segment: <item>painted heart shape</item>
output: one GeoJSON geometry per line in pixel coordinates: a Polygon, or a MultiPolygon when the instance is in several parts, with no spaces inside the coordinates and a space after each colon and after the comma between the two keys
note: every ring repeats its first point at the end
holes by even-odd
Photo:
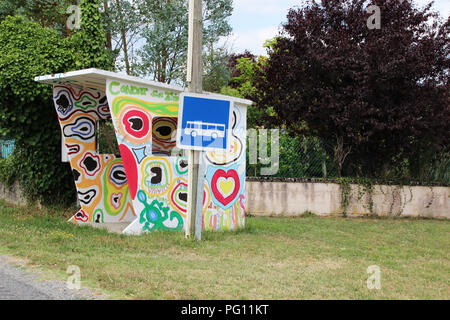
{"type": "Polygon", "coordinates": [[[231,195],[234,189],[234,182],[233,178],[229,177],[230,178],[219,177],[217,184],[218,184],[218,188],[221,192],[224,197],[227,197],[231,195]]]}
{"type": "Polygon", "coordinates": [[[222,169],[218,169],[214,174],[211,181],[211,186],[212,192],[214,196],[222,205],[226,206],[235,199],[239,192],[240,188],[240,182],[238,174],[235,170],[231,169],[226,172],[222,169]]]}

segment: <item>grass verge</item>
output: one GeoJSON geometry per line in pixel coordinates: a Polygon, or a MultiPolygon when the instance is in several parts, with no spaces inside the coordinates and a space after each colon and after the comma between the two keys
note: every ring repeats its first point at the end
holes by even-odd
{"type": "Polygon", "coordinates": [[[59,210],[51,211],[9,206],[0,201],[0,253],[28,259],[31,263],[61,279],[67,279],[66,269],[71,264],[81,268],[82,285],[106,292],[110,298],[131,299],[446,299],[450,298],[450,222],[439,220],[405,219],[351,219],[308,216],[300,218],[276,218],[246,217],[246,230],[235,232],[205,232],[201,242],[186,240],[182,232],[156,232],[140,236],[124,236],[89,227],[80,227],[66,222],[67,216],[59,210]],[[377,265],[381,270],[381,290],[367,289],[367,267],[377,265]]]}

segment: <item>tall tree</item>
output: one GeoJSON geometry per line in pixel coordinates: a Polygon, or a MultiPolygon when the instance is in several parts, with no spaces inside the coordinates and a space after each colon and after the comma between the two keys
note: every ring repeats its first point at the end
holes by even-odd
{"type": "Polygon", "coordinates": [[[111,51],[115,54],[116,60],[116,69],[120,70],[124,68],[127,74],[131,74],[133,61],[135,60],[135,50],[134,48],[141,38],[142,29],[145,19],[141,14],[139,9],[139,5],[136,1],[124,0],[113,0],[109,1],[103,0],[103,7],[105,28],[107,32],[107,44],[111,51]]]}
{"type": "MultiPolygon", "coordinates": [[[[169,83],[175,80],[179,80],[184,78],[185,73],[188,42],[188,0],[140,0],[138,1],[142,16],[146,16],[145,25],[142,35],[145,41],[145,43],[139,53],[140,62],[134,66],[134,73],[149,76],[157,81],[169,83]]],[[[226,19],[232,14],[232,0],[203,0],[203,21],[204,25],[203,34],[203,41],[206,51],[216,47],[220,37],[227,36],[231,33],[231,27],[226,19]]]]}
{"type": "Polygon", "coordinates": [[[217,48],[213,45],[209,45],[203,55],[203,90],[211,92],[220,92],[222,87],[226,86],[229,82],[231,73],[227,65],[229,58],[229,53],[226,45],[217,48]]]}
{"type": "MultiPolygon", "coordinates": [[[[256,56],[246,49],[244,52],[236,54],[229,55],[226,65],[230,76],[228,85],[221,88],[221,93],[224,94],[249,99],[253,99],[257,92],[257,84],[261,79],[262,74],[267,62],[267,57],[263,56],[256,56]]],[[[248,127],[252,128],[268,126],[273,122],[273,119],[276,115],[272,107],[260,108],[254,104],[248,107],[247,118],[248,127]]],[[[272,40],[269,40],[263,45],[269,49],[272,40]]]]}
{"type": "Polygon", "coordinates": [[[335,160],[339,170],[343,169],[345,160],[350,157],[352,163],[357,163],[365,174],[377,173],[395,157],[401,155],[412,159],[423,150],[437,150],[449,145],[449,135],[448,124],[450,120],[449,91],[449,19],[442,21],[437,13],[432,12],[430,4],[421,9],[417,8],[411,0],[400,1],[396,0],[324,0],[316,2],[311,1],[301,8],[290,10],[280,35],[269,52],[269,61],[258,84],[258,100],[261,108],[272,106],[278,115],[278,121],[286,123],[293,132],[309,132],[333,143],[335,160]],[[366,7],[375,3],[381,10],[381,29],[369,29],[367,24],[370,14],[366,7]]]}

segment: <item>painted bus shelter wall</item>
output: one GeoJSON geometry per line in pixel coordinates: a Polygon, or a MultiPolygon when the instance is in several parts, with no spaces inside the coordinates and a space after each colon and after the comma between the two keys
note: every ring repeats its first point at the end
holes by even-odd
{"type": "Polygon", "coordinates": [[[105,93],[100,91],[67,84],[68,85],[54,85],[53,92],[53,99],[71,166],[81,208],[71,219],[74,223],[89,223],[130,222],[134,220],[135,216],[130,197],[123,164],[121,159],[112,154],[99,154],[96,150],[96,141],[97,119],[111,119],[108,102],[105,93]]]}
{"type": "MultiPolygon", "coordinates": [[[[114,126],[127,177],[130,194],[137,219],[125,229],[124,233],[138,234],[145,231],[160,230],[182,230],[185,224],[187,201],[187,158],[183,155],[183,151],[176,148],[176,132],[178,117],[178,91],[149,86],[138,86],[130,82],[111,80],[107,80],[106,84],[108,101],[110,102],[114,126]]],[[[203,210],[203,228],[207,230],[229,230],[244,227],[245,205],[245,155],[246,107],[237,105],[233,111],[233,141],[227,153],[206,152],[202,154],[202,158],[205,178],[203,210]]]]}

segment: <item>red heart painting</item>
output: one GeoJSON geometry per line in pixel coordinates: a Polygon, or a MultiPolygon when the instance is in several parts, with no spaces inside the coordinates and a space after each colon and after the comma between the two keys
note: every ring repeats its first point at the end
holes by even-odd
{"type": "Polygon", "coordinates": [[[235,170],[231,169],[226,172],[222,169],[218,169],[214,174],[211,181],[211,186],[212,192],[214,196],[222,205],[226,206],[232,201],[236,198],[240,189],[240,182],[238,174],[235,170]]]}

